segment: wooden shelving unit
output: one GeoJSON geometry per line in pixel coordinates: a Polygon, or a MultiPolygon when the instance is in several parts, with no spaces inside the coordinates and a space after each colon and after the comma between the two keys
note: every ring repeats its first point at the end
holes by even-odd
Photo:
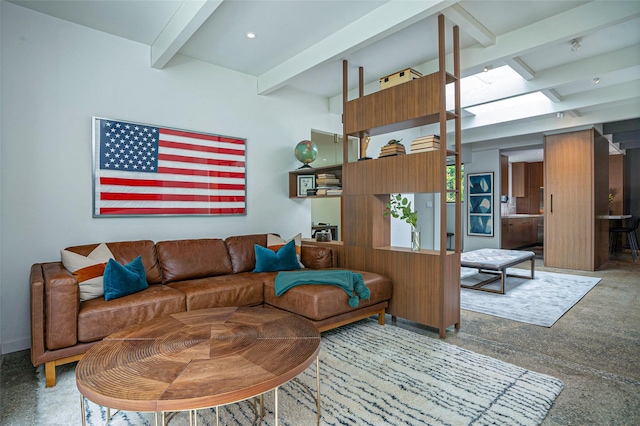
{"type": "Polygon", "coordinates": [[[444,15],[438,17],[438,31],[439,71],[363,97],[363,72],[360,68],[360,96],[352,101],[347,99],[348,66],[345,60],[343,68],[343,123],[344,141],[349,136],[364,137],[436,123],[440,123],[440,136],[441,150],[411,154],[343,164],[342,235],[344,246],[344,265],[349,268],[372,271],[389,276],[395,286],[388,313],[438,329],[441,338],[446,337],[446,328],[452,325],[460,329],[460,259],[461,236],[460,163],[461,139],[459,80],[459,31],[457,26],[453,28],[454,73],[446,73],[445,66],[444,15]],[[390,218],[382,216],[390,194],[396,193],[440,193],[440,250],[423,250],[415,252],[408,248],[390,246],[390,218]],[[447,192],[456,194],[455,233],[454,251],[447,251],[447,205],[445,196],[447,192]],[[457,169],[454,189],[446,189],[446,168],[448,159],[452,159],[457,169]],[[446,111],[446,84],[454,84],[455,108],[453,112],[446,111]],[[455,120],[454,150],[447,150],[447,124],[448,120],[455,120]]]}
{"type": "Polygon", "coordinates": [[[340,195],[305,196],[297,196],[297,177],[300,175],[316,175],[322,173],[333,173],[342,183],[342,176],[343,164],[336,164],[338,165],[323,166],[312,168],[300,168],[289,172],[289,198],[318,198],[341,197],[340,195]]]}

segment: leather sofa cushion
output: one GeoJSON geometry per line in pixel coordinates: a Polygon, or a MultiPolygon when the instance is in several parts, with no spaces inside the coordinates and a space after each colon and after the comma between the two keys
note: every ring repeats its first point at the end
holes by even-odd
{"type": "Polygon", "coordinates": [[[189,280],[228,274],[232,273],[232,268],[226,246],[222,239],[191,239],[187,240],[175,240],[158,242],[156,246],[158,257],[162,270],[164,284],[178,281],[189,280]]]}
{"type": "Polygon", "coordinates": [[[327,247],[313,246],[302,246],[301,251],[301,261],[306,268],[317,269],[323,269],[335,267],[337,266],[337,259],[334,258],[335,254],[335,250],[327,247]]]}
{"type": "MultiPolygon", "coordinates": [[[[154,242],[150,240],[142,240],[138,241],[112,242],[106,244],[117,262],[124,265],[132,262],[139,254],[142,258],[142,262],[145,268],[146,275],[146,279],[149,284],[158,284],[162,282],[162,277],[160,267],[158,263],[156,252],[156,246],[154,242]]],[[[65,249],[81,255],[86,256],[94,250],[100,244],[93,244],[89,245],[74,246],[65,249]]]]}
{"type": "Polygon", "coordinates": [[[81,302],[78,317],[78,342],[92,342],[103,338],[130,325],[141,323],[155,318],[186,310],[185,301],[185,295],[179,291],[161,284],[155,284],[140,292],[109,301],[99,298],[81,302]]]}
{"type": "Polygon", "coordinates": [[[256,261],[254,244],[257,244],[266,247],[267,241],[267,234],[252,234],[254,235],[232,236],[224,240],[233,266],[233,273],[250,272],[254,270],[256,261]]]}
{"type": "Polygon", "coordinates": [[[259,274],[248,273],[245,273],[175,282],[168,285],[170,287],[178,290],[182,292],[186,295],[186,307],[188,311],[216,307],[255,306],[263,303],[263,280],[259,274]]]}
{"type": "Polygon", "coordinates": [[[264,300],[266,304],[300,315],[314,321],[320,321],[324,319],[389,300],[392,294],[392,284],[389,278],[378,274],[353,270],[362,274],[365,284],[369,289],[371,294],[369,300],[360,300],[358,308],[353,308],[348,304],[349,298],[345,291],[337,286],[317,284],[303,285],[292,288],[280,296],[275,296],[275,273],[264,278],[264,300]]]}

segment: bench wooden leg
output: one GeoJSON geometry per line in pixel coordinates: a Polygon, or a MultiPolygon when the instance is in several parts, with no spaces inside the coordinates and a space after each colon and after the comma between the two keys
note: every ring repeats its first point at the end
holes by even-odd
{"type": "Polygon", "coordinates": [[[379,312],[378,317],[378,321],[379,325],[385,325],[385,309],[383,309],[379,312]]]}
{"type": "Polygon", "coordinates": [[[46,386],[47,388],[56,386],[56,370],[55,372],[56,365],[55,361],[51,361],[46,363],[45,364],[45,372],[46,386]]]}
{"type": "Polygon", "coordinates": [[[47,388],[56,386],[56,373],[55,369],[57,365],[58,366],[78,361],[82,358],[84,354],[76,355],[48,362],[45,363],[45,382],[47,388]]]}

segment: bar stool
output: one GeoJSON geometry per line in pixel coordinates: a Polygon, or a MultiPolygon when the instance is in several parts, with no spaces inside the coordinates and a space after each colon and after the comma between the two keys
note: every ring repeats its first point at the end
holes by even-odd
{"type": "Polygon", "coordinates": [[[636,233],[637,228],[640,224],[640,217],[633,218],[630,226],[625,226],[613,228],[609,229],[610,235],[610,253],[614,253],[617,249],[618,234],[625,234],[630,248],[633,260],[637,260],[639,248],[636,233]]]}

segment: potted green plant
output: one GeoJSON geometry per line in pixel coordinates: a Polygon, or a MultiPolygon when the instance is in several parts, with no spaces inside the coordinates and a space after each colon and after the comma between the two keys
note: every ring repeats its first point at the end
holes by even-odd
{"type": "Polygon", "coordinates": [[[412,248],[415,252],[420,250],[420,230],[417,224],[417,211],[412,209],[411,201],[399,194],[390,197],[390,201],[386,205],[384,213],[385,217],[391,216],[402,220],[411,225],[411,240],[412,248]]]}

